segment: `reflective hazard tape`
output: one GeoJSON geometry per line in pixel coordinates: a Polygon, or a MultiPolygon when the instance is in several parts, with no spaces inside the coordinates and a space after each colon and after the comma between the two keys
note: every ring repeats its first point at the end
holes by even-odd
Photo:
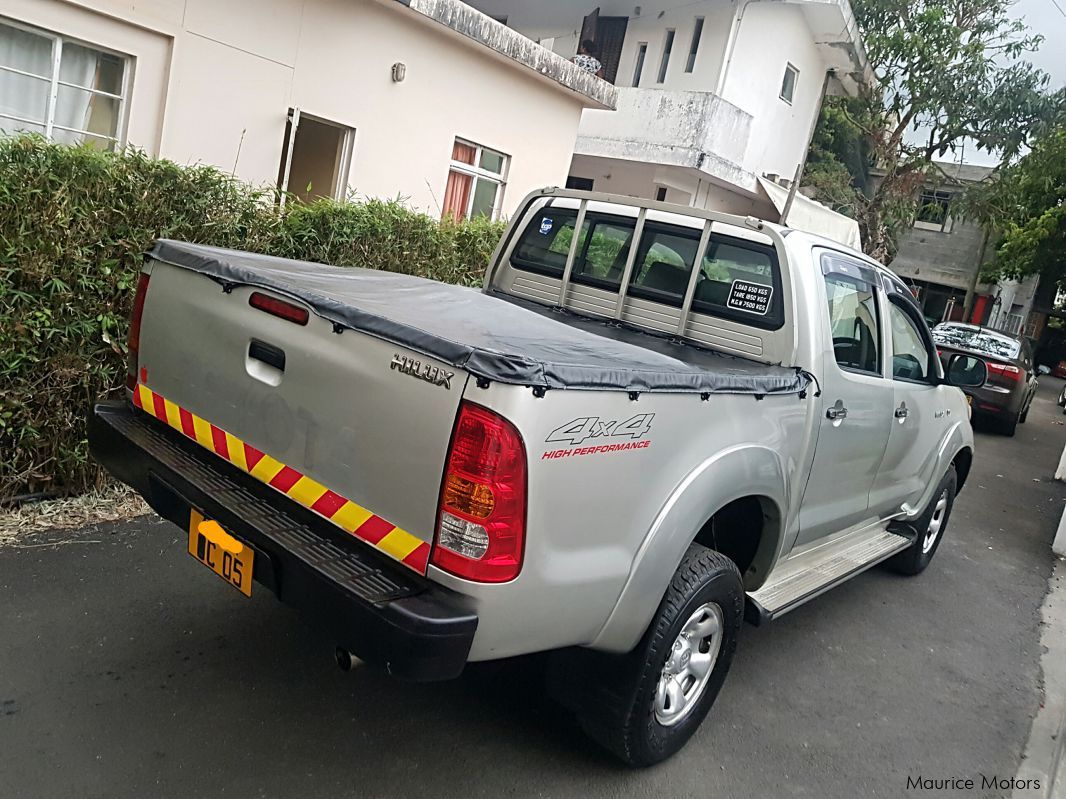
{"type": "Polygon", "coordinates": [[[351,534],[421,574],[426,573],[430,549],[427,543],[335,492],[165,398],[141,383],[132,394],[135,406],[163,422],[257,479],[275,489],[351,534]]]}

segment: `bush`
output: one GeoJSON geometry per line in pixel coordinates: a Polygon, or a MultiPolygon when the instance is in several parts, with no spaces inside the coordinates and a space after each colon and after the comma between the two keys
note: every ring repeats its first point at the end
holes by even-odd
{"type": "Polygon", "coordinates": [[[154,239],[164,237],[348,266],[361,266],[415,274],[463,284],[476,284],[501,233],[501,225],[484,220],[439,223],[394,201],[290,203],[283,214],[276,209],[274,192],[253,188],[209,166],[184,167],[131,150],[115,154],[49,144],[32,135],[0,140],[0,499],[35,492],[75,493],[99,483],[102,475],[88,456],[84,422],[93,400],[117,392],[123,383],[127,318],[142,257],[154,239]]]}

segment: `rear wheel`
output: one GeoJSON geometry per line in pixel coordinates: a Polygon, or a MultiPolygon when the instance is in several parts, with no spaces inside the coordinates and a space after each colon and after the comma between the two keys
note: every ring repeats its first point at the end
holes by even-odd
{"type": "Polygon", "coordinates": [[[596,741],[632,767],[645,767],[662,761],[679,751],[696,731],[718,695],[732,661],[743,616],[744,591],[738,568],[726,557],[697,544],[691,544],[641,642],[631,653],[615,657],[591,652],[580,674],[568,673],[585,687],[583,700],[576,707],[582,728],[596,741]]]}
{"type": "Polygon", "coordinates": [[[1011,414],[1000,419],[999,424],[999,430],[1004,436],[1011,437],[1015,435],[1017,427],[1020,421],[1020,415],[1016,414],[1011,414]]]}
{"type": "Polygon", "coordinates": [[[1028,414],[1034,397],[1030,396],[1023,409],[1019,417],[1018,422],[1020,424],[1026,423],[1028,414]]]}
{"type": "Polygon", "coordinates": [[[927,567],[938,549],[949,520],[957,488],[957,478],[955,469],[952,465],[938,485],[931,501],[924,512],[913,524],[918,533],[914,542],[905,550],[888,561],[888,566],[899,573],[907,575],[917,575],[927,567]]]}

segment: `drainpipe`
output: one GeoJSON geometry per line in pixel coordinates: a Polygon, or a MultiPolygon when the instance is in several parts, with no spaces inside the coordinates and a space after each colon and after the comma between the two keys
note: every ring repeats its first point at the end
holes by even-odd
{"type": "Polygon", "coordinates": [[[796,170],[785,205],[781,213],[780,220],[780,225],[787,226],[787,221],[798,191],[808,161],[809,153],[828,91],[829,83],[836,73],[836,69],[828,69],[825,74],[818,104],[815,111],[808,135],[805,149],[796,170]]]}
{"type": "Polygon", "coordinates": [[[724,63],[719,75],[715,92],[717,96],[722,97],[727,76],[731,65],[744,14],[748,5],[757,0],[741,0],[731,26],[724,63]]]}

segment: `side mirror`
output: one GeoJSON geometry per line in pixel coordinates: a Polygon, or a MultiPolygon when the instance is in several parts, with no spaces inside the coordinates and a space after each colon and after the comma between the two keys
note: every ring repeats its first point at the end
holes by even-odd
{"type": "Polygon", "coordinates": [[[962,388],[976,388],[984,385],[988,375],[987,366],[983,360],[973,356],[962,354],[954,354],[949,358],[945,372],[945,382],[951,385],[962,388]]]}

